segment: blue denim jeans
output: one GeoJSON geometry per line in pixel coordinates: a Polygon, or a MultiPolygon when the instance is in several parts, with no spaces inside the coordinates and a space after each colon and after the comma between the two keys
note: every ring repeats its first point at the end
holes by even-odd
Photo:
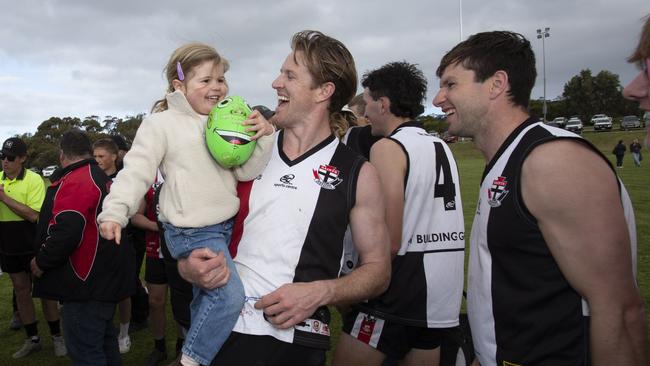
{"type": "Polygon", "coordinates": [[[206,365],[210,363],[230,334],[236,322],[244,304],[244,289],[228,250],[228,246],[232,232],[233,220],[231,219],[219,224],[198,228],[179,228],[167,223],[163,223],[166,242],[168,248],[172,256],[177,259],[187,257],[193,249],[208,248],[215,252],[223,252],[231,273],[228,283],[222,287],[212,290],[206,290],[193,285],[193,299],[190,306],[191,318],[191,325],[186,337],[182,350],[183,353],[200,363],[206,365]]]}
{"type": "Polygon", "coordinates": [[[62,307],[61,314],[65,341],[69,356],[74,366],[122,366],[117,339],[118,333],[117,329],[113,324],[113,319],[117,303],[90,301],[86,302],[65,302],[62,307]]]}
{"type": "Polygon", "coordinates": [[[639,167],[641,165],[640,162],[640,153],[631,152],[635,166],[639,167]]]}

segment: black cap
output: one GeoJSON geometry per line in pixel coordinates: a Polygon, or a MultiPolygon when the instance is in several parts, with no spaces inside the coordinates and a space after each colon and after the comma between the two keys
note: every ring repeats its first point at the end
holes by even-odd
{"type": "Polygon", "coordinates": [[[118,135],[111,135],[110,137],[116,144],[119,150],[127,151],[130,149],[129,148],[126,141],[122,136],[118,135]]]}
{"type": "Polygon", "coordinates": [[[25,156],[27,153],[27,146],[21,138],[13,137],[8,139],[3,143],[1,153],[5,155],[14,156],[25,156]]]}

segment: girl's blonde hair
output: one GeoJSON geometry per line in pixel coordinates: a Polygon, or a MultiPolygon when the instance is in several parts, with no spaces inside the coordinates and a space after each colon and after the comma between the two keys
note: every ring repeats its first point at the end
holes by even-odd
{"type": "MultiPolygon", "coordinates": [[[[222,64],[224,68],[224,73],[228,71],[229,67],[229,62],[218,53],[215,48],[202,43],[194,42],[183,45],[176,49],[170,57],[163,71],[165,73],[168,83],[167,93],[173,92],[174,88],[171,82],[175,79],[180,80],[179,71],[179,67],[184,76],[182,77],[189,77],[189,74],[193,68],[207,61],[213,61],[217,64],[222,64]]],[[[163,97],[162,99],[155,102],[151,111],[152,113],[164,111],[168,109],[167,100],[163,97]]]]}

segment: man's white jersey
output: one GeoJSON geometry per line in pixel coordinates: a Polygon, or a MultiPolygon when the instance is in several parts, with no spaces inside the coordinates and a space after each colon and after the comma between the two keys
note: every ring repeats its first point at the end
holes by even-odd
{"type": "Polygon", "coordinates": [[[463,288],[464,268],[464,224],[458,170],[451,151],[444,141],[426,132],[420,123],[408,122],[401,125],[388,137],[401,146],[407,158],[407,170],[405,180],[405,198],[402,229],[402,237],[398,254],[393,260],[391,283],[387,291],[379,297],[360,306],[370,313],[395,322],[407,325],[434,328],[444,328],[458,325],[460,306],[463,288]]]}
{"type": "Polygon", "coordinates": [[[244,286],[247,299],[234,331],[254,335],[270,335],[280,340],[306,346],[327,348],[329,344],[329,313],[326,307],[319,308],[309,319],[288,330],[277,329],[264,319],[263,312],[254,308],[255,302],[285,284],[337,278],[341,269],[343,253],[343,236],[349,221],[349,213],[355,202],[358,173],[364,159],[344,146],[332,135],[302,156],[291,162],[282,151],[282,132],[280,130],[269,162],[261,176],[250,182],[240,184],[238,188],[241,206],[233,232],[231,251],[237,250],[233,257],[244,286]]]}

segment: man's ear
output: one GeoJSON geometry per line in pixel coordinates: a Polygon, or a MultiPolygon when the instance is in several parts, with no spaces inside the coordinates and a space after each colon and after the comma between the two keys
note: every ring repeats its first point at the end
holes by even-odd
{"type": "Polygon", "coordinates": [[[317,95],[317,101],[320,102],[327,100],[331,98],[335,91],[335,87],[334,83],[330,82],[326,82],[324,83],[318,87],[319,91],[317,95]]]}
{"type": "Polygon", "coordinates": [[[175,92],[181,90],[179,91],[185,92],[185,86],[183,82],[177,79],[173,79],[175,80],[172,80],[172,86],[175,92]]]}
{"type": "Polygon", "coordinates": [[[509,81],[507,72],[501,70],[497,70],[494,75],[490,79],[490,95],[491,99],[497,98],[504,93],[506,93],[509,88],[509,81]]]}
{"type": "Polygon", "coordinates": [[[390,108],[391,102],[389,98],[385,96],[383,96],[378,99],[378,100],[380,104],[380,111],[381,113],[390,112],[390,108]]]}

